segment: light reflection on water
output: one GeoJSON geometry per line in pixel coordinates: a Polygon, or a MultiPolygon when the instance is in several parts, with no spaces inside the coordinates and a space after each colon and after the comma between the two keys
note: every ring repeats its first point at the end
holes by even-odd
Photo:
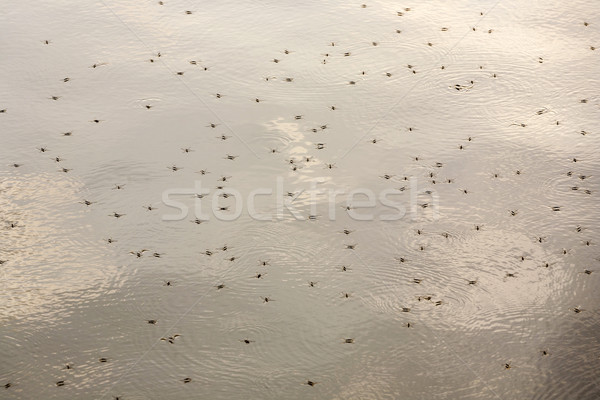
{"type": "MultiPolygon", "coordinates": [[[[207,5],[174,1],[119,4],[107,0],[88,5],[64,1],[50,5],[4,4],[2,45],[5,57],[0,64],[2,93],[0,121],[0,259],[1,383],[6,398],[212,398],[489,398],[590,399],[598,396],[598,221],[598,78],[594,75],[600,41],[597,4],[586,2],[436,2],[400,6],[387,2],[344,4],[244,2],[207,5]],[[241,192],[245,211],[232,222],[214,218],[197,225],[192,214],[177,222],[161,219],[176,212],[161,202],[164,190],[193,189],[199,184],[211,191],[208,197],[196,201],[191,193],[175,197],[193,210],[197,201],[208,212],[218,184],[241,192]],[[358,221],[348,216],[345,194],[331,202],[322,194],[312,210],[311,185],[322,191],[407,189],[394,196],[407,214],[395,222],[378,219],[393,209],[377,204],[374,221],[358,221]],[[297,195],[290,203],[303,220],[279,209],[274,196],[258,196],[255,208],[274,220],[260,222],[248,214],[247,195],[258,187],[297,195]],[[440,199],[437,210],[414,205],[415,187],[435,194],[417,196],[418,205],[440,199]]],[[[217,198],[226,215],[233,214],[234,198],[217,198]]]]}

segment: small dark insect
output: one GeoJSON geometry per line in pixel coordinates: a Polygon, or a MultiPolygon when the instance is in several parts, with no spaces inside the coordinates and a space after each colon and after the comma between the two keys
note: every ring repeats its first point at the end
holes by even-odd
{"type": "Polygon", "coordinates": [[[231,160],[235,160],[235,158],[239,157],[236,155],[231,155],[227,154],[225,158],[226,159],[231,160]]]}
{"type": "Polygon", "coordinates": [[[309,282],[308,283],[310,287],[314,287],[316,286],[318,282],[311,281],[309,282]]]}
{"type": "Polygon", "coordinates": [[[477,284],[477,280],[467,280],[467,281],[469,285],[473,285],[477,284]]]}
{"type": "Polygon", "coordinates": [[[217,289],[218,290],[225,288],[225,284],[220,284],[215,286],[217,289]]]}
{"type": "Polygon", "coordinates": [[[584,312],[584,310],[578,307],[576,307],[571,310],[576,313],[581,313],[583,310],[584,312]]]}
{"type": "Polygon", "coordinates": [[[401,311],[404,312],[410,312],[411,310],[410,308],[406,307],[402,307],[401,311]]]}
{"type": "Polygon", "coordinates": [[[420,284],[422,281],[422,279],[414,278],[413,281],[413,283],[420,284]]]}
{"type": "Polygon", "coordinates": [[[541,350],[541,352],[540,350],[541,354],[545,356],[551,354],[546,350],[541,350]]]}
{"type": "Polygon", "coordinates": [[[506,273],[505,277],[514,277],[512,278],[516,277],[516,273],[506,273]]]}
{"type": "Polygon", "coordinates": [[[108,362],[108,359],[103,357],[101,358],[99,358],[99,362],[104,363],[108,362]]]}
{"type": "Polygon", "coordinates": [[[56,386],[63,386],[65,385],[65,381],[63,380],[58,381],[56,382],[56,386]]]}
{"type": "Polygon", "coordinates": [[[263,299],[263,303],[267,303],[271,301],[274,301],[274,299],[267,297],[260,297],[263,299]]]}
{"type": "Polygon", "coordinates": [[[254,340],[245,339],[241,339],[240,341],[246,344],[249,344],[255,342],[254,340]]]}
{"type": "Polygon", "coordinates": [[[182,382],[185,383],[183,384],[191,382],[192,380],[191,378],[187,377],[183,379],[182,378],[182,382]]]}
{"type": "Polygon", "coordinates": [[[4,384],[4,388],[7,389],[11,387],[12,385],[13,384],[9,382],[9,383],[4,384]]]}
{"type": "Polygon", "coordinates": [[[259,265],[266,266],[270,265],[268,260],[259,260],[259,265]]]}
{"type": "Polygon", "coordinates": [[[507,363],[505,364],[504,365],[505,369],[510,369],[511,367],[511,365],[507,363]]]}
{"type": "Polygon", "coordinates": [[[88,206],[94,203],[94,202],[89,201],[87,200],[83,200],[83,201],[79,203],[84,204],[87,206],[88,206]]]}
{"type": "Polygon", "coordinates": [[[316,382],[309,380],[305,383],[308,385],[312,387],[316,385],[319,382],[316,382]]]}
{"type": "Polygon", "coordinates": [[[345,247],[347,249],[349,249],[354,250],[357,245],[358,244],[349,244],[351,245],[346,244],[345,247]]]}
{"type": "Polygon", "coordinates": [[[349,344],[354,343],[354,339],[352,338],[346,338],[345,340],[344,338],[344,343],[348,343],[349,344]]]}
{"type": "Polygon", "coordinates": [[[158,321],[153,319],[147,320],[147,323],[150,324],[154,325],[157,324],[158,321]]]}
{"type": "Polygon", "coordinates": [[[119,218],[127,214],[121,214],[114,212],[115,213],[108,215],[111,216],[112,216],[116,218],[119,218]]]}
{"type": "Polygon", "coordinates": [[[509,212],[511,215],[512,216],[516,216],[518,214],[518,210],[509,210],[509,212]]]}

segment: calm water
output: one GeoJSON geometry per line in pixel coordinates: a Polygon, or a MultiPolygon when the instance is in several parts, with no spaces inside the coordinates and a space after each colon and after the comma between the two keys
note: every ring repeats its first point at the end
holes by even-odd
{"type": "Polygon", "coordinates": [[[484,1],[395,3],[252,1],[221,2],[163,1],[124,2],[4,2],[1,16],[0,145],[0,385],[0,398],[13,399],[381,399],[593,399],[600,397],[600,263],[599,258],[600,94],[600,3],[593,1],[484,1]],[[359,208],[366,195],[345,201],[352,190],[372,191],[373,206],[359,208]],[[165,195],[190,208],[183,219],[162,200],[165,195]],[[274,190],[247,204],[252,190],[274,190]],[[398,209],[378,199],[385,190],[398,209]],[[203,199],[193,198],[201,187],[211,191],[203,199]],[[198,204],[206,216],[194,224],[198,204]],[[240,195],[224,197],[217,185],[240,195]],[[330,191],[345,192],[331,200],[330,191]]]}

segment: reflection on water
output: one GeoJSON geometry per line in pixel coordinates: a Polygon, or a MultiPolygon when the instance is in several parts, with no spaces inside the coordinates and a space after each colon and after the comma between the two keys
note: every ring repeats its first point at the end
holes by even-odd
{"type": "Polygon", "coordinates": [[[599,81],[595,74],[600,40],[599,6],[593,2],[459,2],[335,4],[252,1],[205,4],[175,1],[122,4],[102,0],[96,3],[3,4],[2,26],[0,145],[0,306],[3,398],[192,398],[466,398],[590,399],[599,397],[599,335],[598,171],[599,81]],[[184,219],[167,220],[179,211],[168,203],[189,207],[184,219]],[[358,189],[364,192],[347,202],[348,193],[358,189]]]}

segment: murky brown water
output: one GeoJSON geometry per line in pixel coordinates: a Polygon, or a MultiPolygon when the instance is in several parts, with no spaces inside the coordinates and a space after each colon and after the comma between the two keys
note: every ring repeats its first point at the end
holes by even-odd
{"type": "Polygon", "coordinates": [[[195,398],[226,399],[594,399],[600,397],[599,230],[600,105],[599,88],[600,5],[596,2],[477,2],[359,3],[229,2],[154,1],[120,4],[112,0],[94,2],[4,3],[1,19],[0,180],[0,355],[0,397],[8,399],[184,399],[195,398]],[[163,200],[183,203],[190,209],[182,220],[163,200]],[[346,197],[353,189],[373,194],[373,207],[361,207],[367,196],[346,197]],[[208,220],[193,224],[198,204],[208,220]],[[211,190],[203,199],[193,199],[202,188],[211,190]],[[254,190],[263,190],[251,204],[247,201],[254,190]],[[223,197],[218,185],[237,196],[223,197]],[[331,190],[344,192],[331,200],[331,190]]]}

